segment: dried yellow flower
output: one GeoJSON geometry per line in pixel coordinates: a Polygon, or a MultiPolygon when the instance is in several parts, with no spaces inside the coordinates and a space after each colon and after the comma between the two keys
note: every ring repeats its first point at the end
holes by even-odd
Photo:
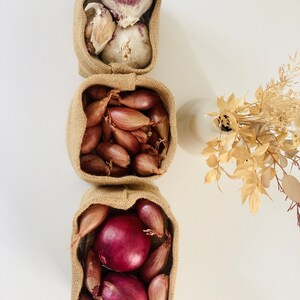
{"type": "Polygon", "coordinates": [[[290,209],[297,207],[298,223],[300,227],[300,183],[296,178],[288,174],[286,170],[288,166],[296,166],[300,171],[300,159],[298,155],[300,143],[300,93],[293,89],[296,85],[296,79],[300,74],[300,63],[296,54],[290,58],[290,63],[279,68],[277,80],[271,79],[264,88],[260,85],[256,91],[254,101],[250,103],[242,98],[236,98],[233,93],[226,99],[222,97],[217,98],[218,112],[210,112],[210,116],[214,117],[214,122],[220,130],[220,135],[208,142],[202,153],[208,157],[207,165],[211,168],[206,175],[204,182],[209,183],[219,180],[222,173],[232,179],[238,179],[242,181],[241,192],[242,203],[249,201],[250,212],[256,213],[260,205],[260,199],[262,195],[269,196],[266,190],[270,187],[271,180],[276,180],[279,190],[293,201],[290,209]],[[223,165],[233,160],[236,162],[236,168],[231,174],[224,169],[223,165]]]}

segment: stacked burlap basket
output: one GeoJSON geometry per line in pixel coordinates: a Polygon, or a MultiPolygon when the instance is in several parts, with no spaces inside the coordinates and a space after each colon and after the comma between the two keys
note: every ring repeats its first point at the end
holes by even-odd
{"type": "MultiPolygon", "coordinates": [[[[86,47],[84,37],[84,31],[86,23],[86,16],[83,7],[85,0],[77,0],[75,4],[74,29],[74,43],[79,65],[79,72],[82,76],[87,77],[77,90],[75,94],[69,110],[67,129],[67,149],[72,164],[77,174],[84,180],[94,185],[83,197],[79,208],[74,217],[72,239],[78,234],[78,220],[83,212],[92,204],[104,204],[111,207],[126,210],[133,206],[139,198],[145,198],[159,205],[169,219],[171,225],[172,245],[170,274],[169,300],[173,299],[174,294],[178,257],[178,225],[167,202],[162,196],[157,188],[151,182],[163,175],[156,175],[145,177],[133,176],[133,175],[121,177],[99,176],[90,175],[82,171],[80,167],[80,149],[87,121],[82,104],[82,93],[90,86],[99,84],[125,91],[131,91],[139,87],[150,88],[158,93],[167,111],[170,122],[170,132],[169,147],[160,169],[166,172],[174,156],[177,143],[176,120],[176,114],[174,100],[172,95],[168,88],[161,83],[148,77],[141,75],[150,71],[155,65],[157,58],[157,52],[160,8],[161,0],[154,0],[148,27],[150,40],[152,48],[152,59],[149,65],[143,69],[135,69],[119,64],[107,65],[89,54],[86,47]]],[[[76,248],[72,247],[72,300],[78,300],[83,283],[83,270],[78,258],[76,248]]]]}

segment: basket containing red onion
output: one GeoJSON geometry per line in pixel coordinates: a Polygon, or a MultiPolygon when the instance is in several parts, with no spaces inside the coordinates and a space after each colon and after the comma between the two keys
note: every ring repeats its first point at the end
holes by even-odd
{"type": "Polygon", "coordinates": [[[173,158],[176,147],[176,132],[175,109],[172,95],[164,85],[148,77],[131,75],[94,75],[88,78],[80,87],[76,93],[70,108],[67,133],[67,145],[71,162],[79,176],[90,183],[103,185],[108,184],[127,184],[139,182],[146,182],[150,179],[156,179],[166,171],[173,158]]]}
{"type": "Polygon", "coordinates": [[[128,73],[143,74],[148,72],[154,67],[157,57],[157,53],[159,18],[161,0],[77,0],[75,5],[74,26],[74,44],[79,63],[79,72],[82,76],[87,77],[92,74],[109,73],[128,73]]]}
{"type": "Polygon", "coordinates": [[[151,185],[133,185],[128,187],[104,187],[100,189],[94,188],[88,191],[84,196],[80,208],[74,217],[72,241],[72,255],[73,279],[72,300],[90,300],[94,299],[109,300],[162,300],[173,299],[178,256],[178,229],[176,221],[167,203],[155,187],[151,185]]]}

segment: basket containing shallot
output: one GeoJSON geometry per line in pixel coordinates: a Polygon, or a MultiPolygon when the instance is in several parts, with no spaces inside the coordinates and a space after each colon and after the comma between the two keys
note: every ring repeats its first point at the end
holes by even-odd
{"type": "Polygon", "coordinates": [[[176,147],[176,132],[175,109],[172,95],[164,85],[150,78],[133,74],[123,75],[113,75],[104,74],[90,76],[80,87],[74,97],[69,113],[67,132],[67,143],[70,160],[77,174],[83,179],[94,184],[107,185],[129,184],[139,182],[146,182],[157,178],[165,173],[173,158],[176,147]]]}

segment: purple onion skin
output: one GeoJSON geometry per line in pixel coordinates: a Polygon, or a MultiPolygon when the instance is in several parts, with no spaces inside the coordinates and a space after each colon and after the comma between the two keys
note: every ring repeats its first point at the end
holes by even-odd
{"type": "Polygon", "coordinates": [[[129,272],[138,269],[143,264],[147,257],[150,249],[151,239],[143,230],[147,229],[140,219],[135,214],[128,214],[126,215],[121,215],[109,218],[103,225],[96,238],[94,246],[94,251],[98,254],[101,261],[108,268],[120,272],[129,272]]]}
{"type": "Polygon", "coordinates": [[[109,272],[104,278],[101,288],[100,294],[104,300],[148,300],[147,293],[144,284],[132,275],[116,273],[114,272],[109,272]]]}

